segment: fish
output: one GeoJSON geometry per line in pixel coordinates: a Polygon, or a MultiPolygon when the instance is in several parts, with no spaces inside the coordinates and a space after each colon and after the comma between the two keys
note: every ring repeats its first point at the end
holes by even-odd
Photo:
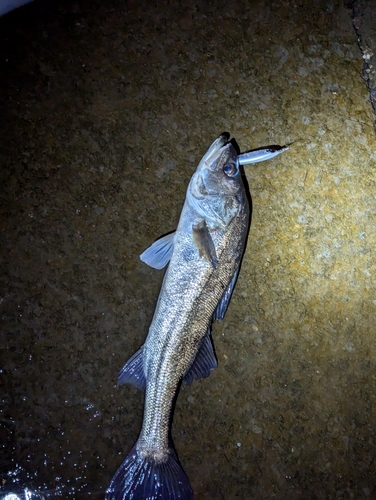
{"type": "Polygon", "coordinates": [[[189,480],[178,459],[171,437],[171,423],[174,404],[181,382],[190,384],[195,380],[208,377],[217,364],[211,336],[212,321],[223,319],[236,283],[243,254],[250,221],[250,214],[246,191],[242,176],[242,165],[261,161],[261,157],[270,158],[285,150],[279,146],[261,149],[243,158],[238,154],[233,140],[229,140],[229,133],[223,133],[213,142],[204,155],[190,181],[176,231],[168,234],[157,240],[141,254],[140,260],[155,269],[162,269],[167,266],[154,314],[147,337],[143,345],[126,363],[119,373],[118,384],[131,384],[145,391],[144,412],[141,432],[134,446],[113,477],[106,492],[105,500],[193,500],[194,496],[189,480]]]}

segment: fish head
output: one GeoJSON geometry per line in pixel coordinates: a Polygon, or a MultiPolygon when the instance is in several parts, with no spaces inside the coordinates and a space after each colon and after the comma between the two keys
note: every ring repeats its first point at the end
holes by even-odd
{"type": "Polygon", "coordinates": [[[192,178],[188,188],[187,197],[188,203],[202,216],[206,219],[210,226],[214,227],[217,225],[226,226],[239,211],[245,203],[244,198],[244,186],[239,171],[238,158],[238,154],[231,141],[229,141],[229,135],[226,133],[218,137],[209,148],[201,160],[192,178]]]}
{"type": "Polygon", "coordinates": [[[221,134],[213,143],[205,154],[196,170],[197,180],[201,184],[201,188],[205,190],[209,195],[224,194],[236,194],[240,187],[239,170],[237,162],[237,153],[229,138],[228,134],[221,134]]]}

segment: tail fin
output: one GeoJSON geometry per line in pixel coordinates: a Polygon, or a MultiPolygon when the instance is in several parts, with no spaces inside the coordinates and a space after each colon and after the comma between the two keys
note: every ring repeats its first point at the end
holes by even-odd
{"type": "Polygon", "coordinates": [[[193,493],[187,476],[175,457],[171,453],[165,463],[157,463],[143,459],[139,455],[135,446],[119,468],[112,479],[109,487],[106,492],[105,500],[193,500],[193,493]]]}

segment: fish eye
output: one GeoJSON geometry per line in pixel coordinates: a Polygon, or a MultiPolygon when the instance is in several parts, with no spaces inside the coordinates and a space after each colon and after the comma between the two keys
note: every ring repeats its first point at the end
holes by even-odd
{"type": "Polygon", "coordinates": [[[230,164],[226,164],[223,168],[223,172],[229,177],[234,177],[238,172],[237,166],[233,163],[228,163],[230,164]]]}

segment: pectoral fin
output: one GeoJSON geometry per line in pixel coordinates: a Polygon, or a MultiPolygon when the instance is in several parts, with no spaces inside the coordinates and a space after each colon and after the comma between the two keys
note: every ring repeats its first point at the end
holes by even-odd
{"type": "Polygon", "coordinates": [[[211,236],[208,228],[204,219],[196,224],[192,226],[192,234],[194,243],[198,250],[200,257],[202,257],[212,264],[213,267],[216,268],[218,264],[215,247],[211,236]]]}
{"type": "Polygon", "coordinates": [[[156,269],[161,269],[165,267],[168,263],[171,257],[173,250],[174,243],[175,231],[162,237],[157,240],[140,255],[140,260],[152,267],[156,269]]]}

